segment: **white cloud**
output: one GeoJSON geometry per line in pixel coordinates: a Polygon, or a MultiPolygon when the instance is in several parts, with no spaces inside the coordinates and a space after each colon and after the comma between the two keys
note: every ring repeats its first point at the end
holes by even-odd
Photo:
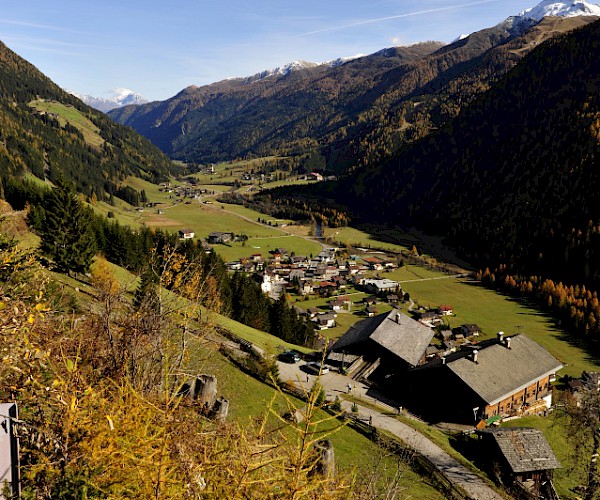
{"type": "Polygon", "coordinates": [[[466,7],[501,1],[499,0],[476,0],[471,2],[466,3],[428,9],[378,18],[360,20],[347,24],[327,27],[307,32],[300,35],[301,36],[307,36],[324,32],[342,30],[359,26],[378,23],[386,21],[441,12],[458,9],[466,7]]]}

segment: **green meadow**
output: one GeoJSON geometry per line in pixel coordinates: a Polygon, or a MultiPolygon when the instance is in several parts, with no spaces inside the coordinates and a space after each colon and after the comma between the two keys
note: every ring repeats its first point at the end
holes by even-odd
{"type": "MultiPolygon", "coordinates": [[[[407,246],[402,245],[399,241],[395,243],[383,241],[373,234],[351,227],[347,226],[338,228],[324,228],[324,234],[327,240],[338,242],[344,245],[349,245],[356,248],[373,248],[382,249],[398,253],[403,250],[407,250],[407,246]]],[[[389,238],[396,239],[395,235],[393,238],[389,238]]]]}
{"type": "Polygon", "coordinates": [[[218,244],[213,246],[214,250],[223,257],[226,262],[234,261],[244,257],[248,257],[253,254],[260,253],[264,259],[269,257],[269,250],[277,248],[285,248],[290,253],[300,256],[308,256],[318,254],[321,249],[319,244],[297,236],[288,235],[263,238],[252,237],[245,243],[234,242],[223,245],[218,244]]]}
{"type": "Polygon", "coordinates": [[[58,102],[41,100],[36,100],[29,103],[29,106],[39,111],[56,115],[62,127],[67,123],[76,128],[82,133],[86,142],[91,145],[97,147],[101,147],[105,142],[99,133],[99,129],[86,117],[74,107],[65,105],[58,102]]]}
{"type": "Polygon", "coordinates": [[[447,304],[453,307],[454,315],[445,317],[446,321],[452,327],[468,323],[475,323],[481,327],[483,332],[482,338],[493,338],[499,330],[508,335],[523,333],[544,347],[565,366],[560,373],[580,377],[582,370],[597,371],[600,367],[599,360],[576,342],[571,340],[568,334],[558,327],[552,319],[527,302],[497,293],[484,287],[477,281],[467,278],[453,278],[415,266],[405,266],[394,272],[385,275],[401,281],[403,290],[419,305],[431,307],[447,304]]]}

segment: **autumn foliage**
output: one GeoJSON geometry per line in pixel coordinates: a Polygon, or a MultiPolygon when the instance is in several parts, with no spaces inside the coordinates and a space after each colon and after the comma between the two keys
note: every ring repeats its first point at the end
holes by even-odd
{"type": "Polygon", "coordinates": [[[584,285],[569,285],[549,279],[543,279],[537,276],[524,277],[510,274],[506,267],[501,265],[493,272],[486,268],[483,272],[479,272],[477,276],[482,282],[488,286],[502,290],[511,294],[526,297],[538,303],[540,307],[551,312],[553,316],[560,320],[565,327],[576,335],[585,336],[589,338],[600,338],[600,304],[597,291],[590,290],[584,285]]]}
{"type": "Polygon", "coordinates": [[[111,265],[99,258],[93,266],[90,280],[94,290],[90,302],[78,312],[29,255],[9,241],[0,248],[2,280],[0,284],[0,399],[17,402],[21,414],[16,426],[21,446],[21,468],[24,499],[130,499],[241,498],[253,499],[348,498],[353,480],[346,476],[327,476],[317,473],[318,457],[314,444],[340,426],[332,416],[330,425],[315,416],[319,406],[315,396],[308,399],[302,423],[288,422],[269,406],[260,420],[243,426],[209,420],[197,403],[179,393],[183,382],[190,374],[190,352],[208,348],[200,340],[211,331],[210,315],[200,303],[219,307],[214,283],[202,277],[202,268],[174,253],[166,253],[148,264],[156,277],[153,292],[135,302],[130,291],[115,276],[111,265]],[[183,291],[181,296],[165,288],[168,283],[183,291]]]}

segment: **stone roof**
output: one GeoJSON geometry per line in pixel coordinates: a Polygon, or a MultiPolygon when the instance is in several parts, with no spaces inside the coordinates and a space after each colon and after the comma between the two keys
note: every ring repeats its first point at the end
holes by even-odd
{"type": "Polygon", "coordinates": [[[477,363],[467,357],[462,357],[447,361],[446,366],[461,379],[489,405],[496,404],[512,394],[527,387],[534,382],[561,369],[563,365],[538,344],[524,335],[515,335],[510,340],[510,349],[504,343],[495,343],[478,350],[477,363]]]}
{"type": "Polygon", "coordinates": [[[376,343],[386,350],[400,358],[410,365],[417,366],[425,352],[434,334],[433,330],[423,325],[395,309],[388,313],[384,313],[357,323],[332,346],[332,350],[338,351],[351,345],[370,340],[376,343]]]}
{"type": "Polygon", "coordinates": [[[559,468],[562,466],[555,456],[550,446],[540,430],[531,428],[505,428],[481,431],[482,434],[489,434],[498,446],[502,454],[507,461],[513,473],[520,473],[553,469],[559,468]]]}

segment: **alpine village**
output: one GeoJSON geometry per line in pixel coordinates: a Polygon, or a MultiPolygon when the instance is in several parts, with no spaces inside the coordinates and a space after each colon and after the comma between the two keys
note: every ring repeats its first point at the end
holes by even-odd
{"type": "Polygon", "coordinates": [[[119,107],[104,114],[64,90],[0,42],[0,499],[600,499],[600,40],[600,6],[580,1],[561,2],[570,15],[516,16],[446,45],[431,41],[386,49],[334,65],[291,65],[288,71],[228,79],[200,87],[190,86],[168,100],[119,107]]]}

